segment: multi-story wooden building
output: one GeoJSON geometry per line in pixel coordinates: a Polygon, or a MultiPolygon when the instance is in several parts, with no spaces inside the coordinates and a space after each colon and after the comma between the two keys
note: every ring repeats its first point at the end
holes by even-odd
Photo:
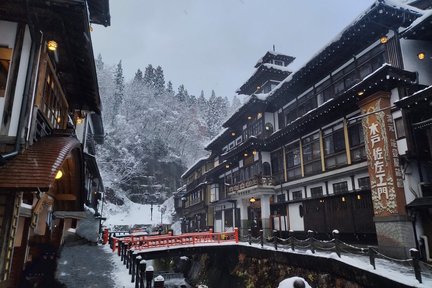
{"type": "Polygon", "coordinates": [[[267,235],[271,229],[301,233],[311,230],[324,236],[337,229],[345,239],[377,243],[383,251],[393,255],[407,256],[409,248],[419,246],[420,236],[426,249],[431,247],[430,216],[430,202],[419,198],[426,196],[431,178],[429,113],[415,113],[428,108],[419,102],[429,103],[432,78],[431,60],[432,46],[430,32],[431,8],[428,1],[414,1],[409,5],[383,1],[377,1],[302,67],[291,74],[286,67],[294,58],[273,52],[267,53],[257,64],[257,71],[237,92],[250,95],[248,101],[224,123],[225,130],[207,146],[214,167],[206,173],[208,187],[214,186],[220,196],[209,203],[218,210],[226,213],[227,203],[232,204],[234,226],[239,226],[244,235],[246,228],[261,227],[267,235]],[[411,209],[417,213],[408,213],[407,204],[411,209]],[[413,215],[418,215],[419,220],[413,222],[413,215]]]}
{"type": "Polygon", "coordinates": [[[20,281],[31,281],[43,286],[42,281],[54,273],[56,252],[63,240],[64,232],[75,225],[78,219],[84,216],[84,204],[97,209],[96,199],[103,190],[101,178],[94,157],[95,142],[103,142],[103,130],[100,99],[90,32],[92,23],[106,25],[110,24],[108,0],[68,1],[42,1],[6,0],[0,2],[0,196],[0,287],[17,287],[20,281]]]}

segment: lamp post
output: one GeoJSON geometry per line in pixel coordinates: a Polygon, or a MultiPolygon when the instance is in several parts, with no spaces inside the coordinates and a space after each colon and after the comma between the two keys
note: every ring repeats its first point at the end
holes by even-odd
{"type": "Polygon", "coordinates": [[[255,201],[256,203],[256,199],[255,197],[251,197],[249,200],[252,214],[252,218],[251,229],[252,233],[254,234],[255,231],[258,226],[257,224],[256,213],[254,205],[255,201]]]}
{"type": "Polygon", "coordinates": [[[164,206],[159,206],[159,210],[161,213],[161,222],[160,220],[161,227],[163,224],[163,214],[165,213],[166,209],[166,207],[164,206]]]}

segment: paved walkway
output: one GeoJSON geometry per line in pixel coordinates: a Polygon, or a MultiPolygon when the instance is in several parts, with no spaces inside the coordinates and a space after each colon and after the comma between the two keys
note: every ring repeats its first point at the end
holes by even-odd
{"type": "Polygon", "coordinates": [[[86,240],[80,238],[74,234],[70,234],[66,236],[64,247],[61,252],[61,256],[58,261],[57,274],[57,279],[69,288],[117,288],[112,278],[114,267],[111,256],[100,246],[91,243],[86,240]]]}

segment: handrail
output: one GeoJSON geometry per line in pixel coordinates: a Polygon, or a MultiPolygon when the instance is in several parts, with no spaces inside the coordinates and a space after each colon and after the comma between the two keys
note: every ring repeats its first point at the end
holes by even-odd
{"type": "Polygon", "coordinates": [[[211,243],[232,242],[239,243],[238,227],[231,232],[221,232],[215,233],[211,232],[203,232],[187,233],[174,236],[170,234],[166,235],[131,235],[123,237],[111,237],[112,248],[113,252],[117,250],[120,242],[127,247],[126,250],[141,250],[150,248],[167,247],[199,244],[206,243],[211,243]]]}

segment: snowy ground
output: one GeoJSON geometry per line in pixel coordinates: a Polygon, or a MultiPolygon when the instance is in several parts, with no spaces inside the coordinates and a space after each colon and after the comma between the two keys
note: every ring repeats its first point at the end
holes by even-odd
{"type": "MultiPolygon", "coordinates": [[[[432,287],[432,274],[431,269],[422,269],[427,271],[422,271],[423,283],[421,284],[415,279],[412,267],[409,263],[396,263],[388,260],[380,259],[376,259],[376,271],[369,263],[369,259],[367,255],[348,254],[344,253],[340,259],[335,253],[315,252],[317,257],[333,258],[359,268],[397,281],[413,287],[432,287]]],[[[104,205],[104,214],[107,218],[104,225],[110,227],[117,225],[149,224],[156,225],[161,224],[161,210],[157,205],[153,205],[153,214],[151,218],[151,205],[145,205],[134,203],[125,197],[125,204],[121,206],[117,206],[109,203],[104,205]]],[[[115,270],[118,287],[134,287],[130,281],[130,276],[121,262],[119,257],[113,253],[113,262],[116,266],[115,270]]],[[[165,207],[165,211],[162,215],[162,224],[171,224],[174,210],[174,205],[173,198],[170,198],[159,207],[165,207]]],[[[291,249],[282,249],[279,251],[284,251],[292,253],[311,254],[310,250],[301,250],[291,251],[291,249]]],[[[172,225],[175,235],[180,234],[180,224],[177,222],[172,225]]],[[[265,246],[264,249],[275,249],[271,246],[265,246]]],[[[257,243],[252,246],[261,247],[257,243]]],[[[249,245],[246,242],[239,245],[249,245]]]]}
{"type": "Polygon", "coordinates": [[[103,212],[103,216],[108,219],[102,224],[108,227],[113,227],[113,225],[123,225],[146,224],[156,225],[161,224],[161,210],[165,210],[162,216],[162,224],[171,224],[172,220],[172,214],[174,210],[174,202],[172,197],[159,206],[157,205],[153,205],[153,212],[151,212],[151,205],[147,204],[138,204],[131,201],[125,197],[124,200],[124,205],[118,206],[111,203],[104,203],[103,212]]]}
{"type": "MultiPolygon", "coordinates": [[[[314,255],[317,257],[332,258],[363,270],[371,272],[376,274],[396,281],[412,287],[427,288],[432,287],[432,269],[426,266],[422,271],[422,277],[423,283],[421,283],[415,278],[413,269],[409,263],[399,264],[388,260],[377,258],[376,261],[376,270],[370,265],[368,256],[346,253],[339,258],[335,252],[325,252],[317,251],[314,255]]],[[[293,252],[290,248],[286,249],[278,247],[278,251],[283,251],[291,253],[312,255],[311,250],[301,250],[297,249],[293,252]]],[[[261,249],[274,250],[274,247],[269,245],[263,245],[265,246],[261,249]]],[[[261,248],[260,244],[252,244],[253,247],[261,248]]],[[[239,243],[242,245],[249,246],[249,243],[239,243]]],[[[287,286],[281,286],[285,288],[287,286]]]]}

